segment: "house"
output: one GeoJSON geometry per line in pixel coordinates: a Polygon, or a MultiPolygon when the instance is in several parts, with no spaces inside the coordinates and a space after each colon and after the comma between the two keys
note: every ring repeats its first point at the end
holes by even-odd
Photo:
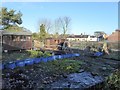
{"type": "Polygon", "coordinates": [[[67,39],[69,41],[87,41],[88,35],[71,35],[73,36],[68,36],[67,39]]]}
{"type": "Polygon", "coordinates": [[[72,36],[68,36],[67,39],[69,41],[78,41],[76,42],[83,41],[98,41],[98,38],[94,36],[86,35],[70,35],[72,36]]]}
{"type": "Polygon", "coordinates": [[[113,42],[113,41],[116,42],[120,41],[120,29],[116,29],[118,30],[114,30],[116,31],[114,32],[110,35],[108,37],[108,41],[113,42]]]}
{"type": "Polygon", "coordinates": [[[87,41],[98,41],[98,38],[95,36],[88,36],[87,41]]]}
{"type": "Polygon", "coordinates": [[[9,50],[20,50],[25,49],[23,50],[28,50],[32,49],[32,33],[30,31],[25,28],[21,27],[20,28],[16,27],[11,27],[10,29],[2,30],[1,29],[0,38],[1,36],[2,49],[3,51],[7,50],[11,51],[9,50]]]}

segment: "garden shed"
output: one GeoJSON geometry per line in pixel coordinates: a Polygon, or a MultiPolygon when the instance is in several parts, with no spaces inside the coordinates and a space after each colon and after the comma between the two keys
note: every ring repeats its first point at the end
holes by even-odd
{"type": "Polygon", "coordinates": [[[60,44],[60,43],[65,41],[65,39],[59,38],[46,38],[45,43],[45,48],[53,49],[57,49],[59,44],[60,44]]]}
{"type": "Polygon", "coordinates": [[[32,48],[32,35],[31,31],[27,30],[27,29],[22,27],[18,28],[19,27],[15,27],[13,28],[12,26],[12,28],[4,30],[1,31],[1,38],[2,48],[3,52],[5,50],[10,50],[8,51],[13,50],[24,50],[22,49],[27,50],[33,49],[32,48]]]}

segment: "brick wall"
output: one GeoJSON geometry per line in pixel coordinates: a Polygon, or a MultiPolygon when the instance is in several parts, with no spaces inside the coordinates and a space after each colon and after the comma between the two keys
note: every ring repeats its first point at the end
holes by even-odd
{"type": "Polygon", "coordinates": [[[120,41],[120,30],[117,30],[114,32],[109,36],[108,37],[108,41],[112,42],[115,41],[120,41]]]}

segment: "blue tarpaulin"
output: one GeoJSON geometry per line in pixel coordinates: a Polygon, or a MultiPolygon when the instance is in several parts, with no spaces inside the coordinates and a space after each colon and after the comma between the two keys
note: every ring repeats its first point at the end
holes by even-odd
{"type": "Polygon", "coordinates": [[[42,62],[46,62],[49,61],[62,59],[67,58],[75,57],[80,56],[80,54],[74,53],[75,54],[70,54],[56,55],[47,57],[35,58],[30,58],[23,60],[21,60],[17,61],[17,60],[14,62],[10,62],[6,64],[5,65],[1,64],[1,69],[4,69],[4,65],[6,69],[13,69],[17,67],[24,67],[26,65],[31,65],[42,62]]]}

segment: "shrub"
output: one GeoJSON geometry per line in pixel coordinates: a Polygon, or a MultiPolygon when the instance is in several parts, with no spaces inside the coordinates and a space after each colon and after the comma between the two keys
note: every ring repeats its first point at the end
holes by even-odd
{"type": "Polygon", "coordinates": [[[52,63],[56,68],[59,72],[60,69],[60,71],[68,73],[77,72],[79,71],[82,63],[81,61],[78,61],[65,59],[63,60],[57,60],[52,62],[52,63]]]}
{"type": "Polygon", "coordinates": [[[110,90],[114,90],[112,89],[119,90],[120,88],[120,71],[118,70],[117,70],[106,79],[105,88],[105,89],[110,90]]]}
{"type": "Polygon", "coordinates": [[[43,55],[44,54],[40,51],[31,50],[27,52],[31,53],[30,54],[30,57],[33,58],[38,57],[42,57],[43,55]]]}
{"type": "Polygon", "coordinates": [[[40,58],[38,57],[43,57],[44,55],[44,53],[40,51],[38,51],[38,53],[37,57],[40,58]]]}
{"type": "Polygon", "coordinates": [[[39,57],[37,58],[42,57],[47,57],[52,55],[48,52],[42,53],[44,52],[32,50],[27,51],[29,52],[31,58],[39,57]]]}
{"type": "Polygon", "coordinates": [[[53,55],[48,52],[45,52],[43,55],[43,57],[48,57],[53,55]]]}

